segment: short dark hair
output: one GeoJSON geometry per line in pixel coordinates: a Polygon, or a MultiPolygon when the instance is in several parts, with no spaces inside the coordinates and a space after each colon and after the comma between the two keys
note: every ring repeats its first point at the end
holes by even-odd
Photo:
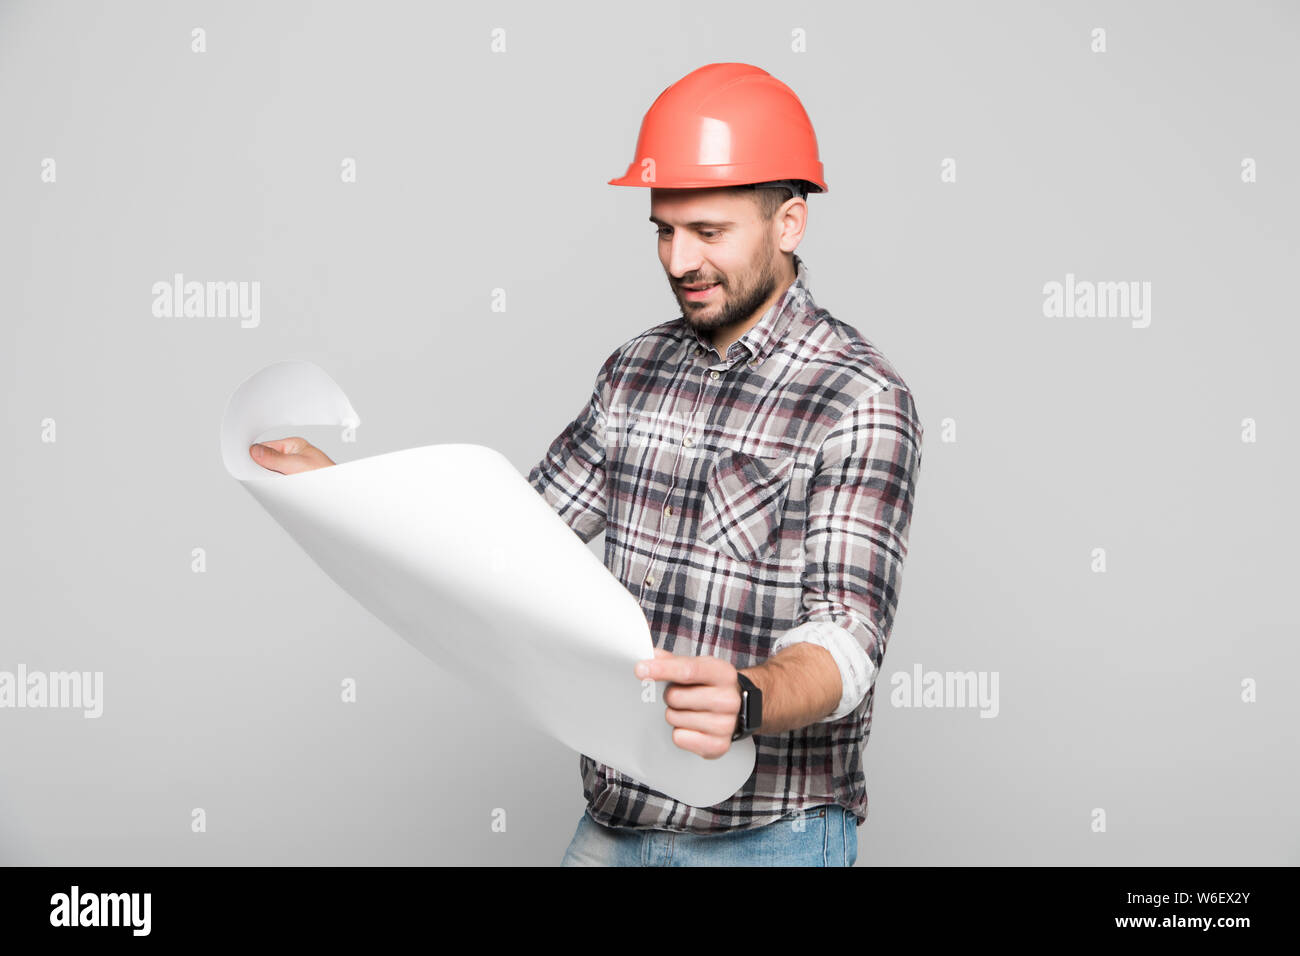
{"type": "MultiPolygon", "coordinates": [[[[761,219],[771,221],[781,206],[794,195],[787,189],[774,188],[760,184],[748,184],[735,188],[751,192],[755,198],[761,219]]],[[[811,191],[808,184],[801,180],[794,180],[800,188],[799,195],[805,196],[811,191]]]]}

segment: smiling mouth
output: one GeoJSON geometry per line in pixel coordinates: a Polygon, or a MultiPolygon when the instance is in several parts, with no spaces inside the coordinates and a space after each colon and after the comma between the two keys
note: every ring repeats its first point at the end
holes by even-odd
{"type": "Polygon", "coordinates": [[[694,287],[686,286],[681,287],[685,295],[688,299],[697,300],[707,298],[721,283],[713,283],[705,286],[698,286],[694,287]]]}

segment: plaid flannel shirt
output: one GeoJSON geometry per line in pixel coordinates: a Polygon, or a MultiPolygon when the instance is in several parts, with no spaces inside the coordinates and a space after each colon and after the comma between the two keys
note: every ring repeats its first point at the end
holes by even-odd
{"type": "Polygon", "coordinates": [[[711,808],[692,808],[582,754],[580,768],[589,814],[604,825],[706,833],[758,826],[819,804],[838,803],[865,821],[868,803],[861,755],[871,727],[874,690],[899,596],[924,431],[909,389],[881,353],[855,329],[814,305],[804,263],[796,256],[797,277],[781,300],[721,356],[681,317],[650,328],[619,347],[602,365],[585,408],[552,442],[527,479],[585,543],[605,531],[604,564],[640,600],[656,646],[676,654],[722,656],[739,669],[755,666],[795,642],[810,641],[828,649],[841,673],[842,700],[828,717],[786,734],[755,734],[756,768],[739,792],[711,808]]]}

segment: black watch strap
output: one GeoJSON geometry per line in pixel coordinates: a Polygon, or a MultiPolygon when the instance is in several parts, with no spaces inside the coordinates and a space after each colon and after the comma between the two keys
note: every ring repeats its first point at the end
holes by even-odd
{"type": "Polygon", "coordinates": [[[736,728],[731,739],[735,741],[751,736],[761,727],[762,715],[762,693],[748,677],[738,672],[737,676],[741,699],[736,728]]]}

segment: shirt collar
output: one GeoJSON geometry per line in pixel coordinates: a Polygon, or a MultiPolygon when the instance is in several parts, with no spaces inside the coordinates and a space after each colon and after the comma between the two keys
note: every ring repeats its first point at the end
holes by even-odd
{"type": "MultiPolygon", "coordinates": [[[[797,254],[793,256],[796,269],[796,277],[781,300],[772,307],[728,349],[729,356],[734,348],[742,350],[741,354],[747,352],[750,363],[757,365],[781,342],[796,313],[812,304],[807,267],[797,254]]],[[[714,349],[712,343],[698,333],[683,317],[679,321],[679,334],[685,345],[684,357],[714,349]]]]}

